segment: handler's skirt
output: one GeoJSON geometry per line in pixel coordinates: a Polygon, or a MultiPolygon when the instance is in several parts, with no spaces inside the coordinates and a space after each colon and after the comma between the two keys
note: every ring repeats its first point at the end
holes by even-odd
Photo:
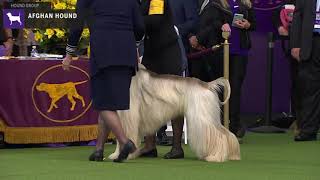
{"type": "Polygon", "coordinates": [[[130,67],[124,66],[111,66],[100,70],[91,78],[91,96],[93,103],[93,108],[96,110],[113,110],[111,111],[120,110],[128,110],[130,105],[130,87],[132,76],[134,73],[134,69],[130,67]]]}

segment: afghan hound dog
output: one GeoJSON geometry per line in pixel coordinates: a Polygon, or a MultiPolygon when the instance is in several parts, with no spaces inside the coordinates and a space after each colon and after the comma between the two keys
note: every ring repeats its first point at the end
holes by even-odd
{"type": "MultiPolygon", "coordinates": [[[[230,96],[230,86],[228,81],[224,78],[220,78],[212,82],[206,83],[194,78],[187,78],[171,75],[159,75],[147,70],[141,65],[139,65],[139,70],[136,75],[132,80],[130,90],[130,110],[118,111],[121,121],[122,126],[128,138],[132,140],[138,148],[141,143],[141,138],[147,135],[154,134],[158,129],[169,121],[179,116],[186,116],[189,143],[192,150],[199,159],[211,162],[223,162],[229,160],[240,160],[240,147],[236,136],[233,134],[221,124],[221,111],[220,106],[228,100],[230,96]],[[228,96],[223,103],[219,98],[219,92],[222,87],[228,92],[228,96]]],[[[109,159],[114,159],[118,157],[119,153],[119,143],[114,153],[109,156],[109,159]]],[[[135,152],[129,155],[128,159],[132,159],[139,156],[139,148],[135,152]]]]}

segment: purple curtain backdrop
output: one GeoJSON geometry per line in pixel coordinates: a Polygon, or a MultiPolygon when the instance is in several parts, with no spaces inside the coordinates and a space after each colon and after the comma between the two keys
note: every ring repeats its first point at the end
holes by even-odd
{"type": "MultiPolygon", "coordinates": [[[[243,85],[241,101],[241,113],[264,113],[266,104],[266,75],[267,53],[267,33],[274,30],[272,26],[271,17],[274,8],[278,7],[281,1],[274,0],[272,5],[269,0],[256,0],[253,4],[256,10],[257,18],[257,28],[256,32],[252,33],[252,42],[253,46],[250,52],[246,78],[243,85]]],[[[290,81],[289,64],[283,53],[280,42],[278,40],[275,45],[273,72],[273,102],[272,104],[274,113],[289,112],[290,94],[290,81]]]]}

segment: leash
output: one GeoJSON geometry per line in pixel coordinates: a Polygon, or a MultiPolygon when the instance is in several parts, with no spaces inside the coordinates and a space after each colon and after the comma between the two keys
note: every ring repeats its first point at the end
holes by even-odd
{"type": "Polygon", "coordinates": [[[210,48],[205,49],[200,51],[188,54],[187,57],[189,60],[196,59],[204,56],[216,51],[222,47],[222,45],[215,45],[210,48]]]}

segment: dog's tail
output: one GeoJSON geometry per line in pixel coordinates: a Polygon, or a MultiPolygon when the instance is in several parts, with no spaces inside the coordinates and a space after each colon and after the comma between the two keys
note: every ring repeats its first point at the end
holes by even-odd
{"type": "Polygon", "coordinates": [[[75,81],[74,85],[78,85],[86,83],[88,80],[84,80],[86,81],[76,82],[75,81]]]}
{"type": "Polygon", "coordinates": [[[225,92],[226,90],[227,92],[227,96],[222,103],[223,105],[229,100],[231,92],[231,88],[229,82],[226,78],[220,77],[222,78],[219,78],[215,80],[208,83],[209,87],[210,90],[214,92],[222,90],[221,89],[221,87],[223,87],[225,92]]]}

